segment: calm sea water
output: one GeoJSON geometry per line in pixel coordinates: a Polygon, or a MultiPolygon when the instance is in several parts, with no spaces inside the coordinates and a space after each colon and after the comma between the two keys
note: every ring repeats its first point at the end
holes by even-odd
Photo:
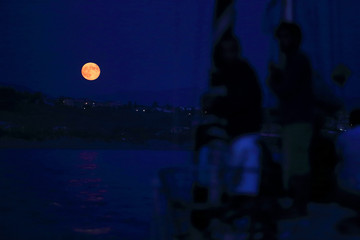
{"type": "Polygon", "coordinates": [[[75,150],[41,149],[7,150],[2,149],[0,153],[0,239],[4,240],[17,239],[107,239],[137,240],[149,239],[150,229],[153,214],[152,181],[160,168],[173,166],[187,166],[191,160],[191,152],[187,151],[115,150],[75,150]]]}

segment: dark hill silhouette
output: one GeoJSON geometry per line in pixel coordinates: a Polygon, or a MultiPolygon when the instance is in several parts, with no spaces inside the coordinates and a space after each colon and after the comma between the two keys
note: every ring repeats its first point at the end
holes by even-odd
{"type": "Polygon", "coordinates": [[[17,91],[22,92],[26,92],[33,93],[37,91],[33,91],[35,90],[19,85],[10,83],[3,82],[0,82],[0,87],[3,87],[12,88],[17,91]]]}
{"type": "MultiPolygon", "coordinates": [[[[199,106],[200,95],[205,91],[198,88],[193,88],[189,87],[187,88],[183,88],[164,90],[127,90],[119,91],[115,93],[98,95],[90,96],[81,95],[77,96],[67,96],[65,97],[79,98],[83,98],[90,99],[98,101],[119,101],[125,103],[129,101],[136,102],[139,104],[148,105],[153,104],[151,103],[156,102],[160,105],[164,105],[168,104],[174,106],[199,106]]],[[[15,89],[16,91],[33,93],[37,92],[36,90],[23,86],[10,83],[0,82],[0,87],[9,87],[15,89]]],[[[58,96],[53,96],[43,93],[44,96],[48,98],[55,99],[64,95],[60,94],[58,96]]]]}

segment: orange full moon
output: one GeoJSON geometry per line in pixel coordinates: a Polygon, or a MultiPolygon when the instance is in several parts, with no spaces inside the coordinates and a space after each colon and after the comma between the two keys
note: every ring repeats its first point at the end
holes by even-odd
{"type": "Polygon", "coordinates": [[[90,62],[84,64],[81,70],[81,73],[83,77],[87,80],[91,81],[95,80],[99,77],[100,73],[100,69],[98,65],[94,63],[90,62]]]}

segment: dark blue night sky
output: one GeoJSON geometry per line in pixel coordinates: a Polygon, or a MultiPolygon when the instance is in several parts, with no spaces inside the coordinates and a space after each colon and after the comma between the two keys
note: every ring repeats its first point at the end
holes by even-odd
{"type": "Polygon", "coordinates": [[[0,61],[4,72],[2,81],[28,87],[36,91],[41,91],[52,96],[62,95],[76,97],[88,97],[95,96],[115,98],[123,92],[161,91],[171,89],[197,89],[206,87],[210,60],[211,21],[213,8],[211,1],[149,1],[145,0],[129,1],[67,1],[20,1],[3,3],[1,14],[1,29],[3,33],[0,41],[1,52],[5,53],[0,61]],[[88,82],[82,78],[80,72],[82,65],[89,61],[97,62],[101,69],[101,75],[99,79],[93,82],[88,82]]]}
{"type": "MultiPolygon", "coordinates": [[[[5,37],[0,40],[1,51],[5,53],[1,61],[5,73],[1,82],[11,83],[27,87],[37,91],[41,91],[51,96],[92,97],[125,101],[132,100],[146,102],[153,101],[150,97],[163,94],[163,101],[170,100],[168,95],[172,95],[171,103],[193,105],[198,103],[198,98],[207,85],[211,62],[211,30],[214,1],[205,0],[197,1],[188,0],[180,1],[147,0],[125,1],[63,1],[52,2],[46,1],[7,1],[1,9],[2,20],[0,25],[5,37]],[[89,61],[97,62],[101,69],[101,77],[93,82],[88,82],[81,77],[80,70],[82,65],[89,61]],[[166,90],[172,90],[165,95],[166,90]]],[[[260,50],[264,49],[265,39],[261,39],[262,43],[254,45],[254,37],[258,42],[261,29],[261,19],[262,5],[252,4],[251,11],[247,11],[246,15],[241,14],[241,20],[246,20],[246,26],[240,31],[248,37],[242,40],[242,44],[246,44],[251,47],[244,49],[244,53],[252,53],[253,49],[260,50]]],[[[255,56],[256,64],[264,67],[266,59],[262,59],[262,52],[247,55],[255,56]]]]}
{"type": "MultiPolygon", "coordinates": [[[[96,98],[100,100],[117,100],[124,101],[133,100],[144,103],[151,103],[156,100],[160,102],[181,105],[197,105],[200,95],[207,86],[211,62],[211,37],[214,0],[183,0],[179,1],[145,0],[120,1],[116,0],[67,0],[57,1],[35,0],[3,0],[0,4],[0,69],[2,73],[0,83],[9,83],[26,87],[35,91],[40,91],[52,97],[66,96],[96,98]],[[80,71],[83,64],[90,61],[95,62],[101,67],[101,76],[97,81],[89,82],[82,78],[80,71]]],[[[237,16],[235,33],[239,36],[243,51],[243,56],[248,59],[255,69],[263,86],[265,106],[273,102],[265,83],[268,62],[273,51],[274,41],[264,25],[264,16],[267,0],[236,1],[237,16]]],[[[318,22],[317,29],[309,29],[315,25],[308,21],[319,18],[326,20],[328,9],[324,8],[327,1],[322,0],[315,3],[308,1],[298,3],[297,7],[302,14],[300,24],[308,28],[304,35],[312,36],[314,32],[320,34],[322,41],[328,39],[326,34],[341,37],[343,50],[331,56],[335,59],[326,63],[327,67],[320,70],[329,72],[337,63],[339,58],[352,68],[353,74],[349,82],[350,87],[341,92],[337,89],[337,94],[357,95],[359,74],[356,53],[360,53],[358,48],[354,44],[360,35],[354,35],[351,42],[345,35],[346,31],[342,31],[340,35],[334,31],[329,31],[318,22]]],[[[305,38],[304,46],[315,54],[312,58],[315,67],[322,68],[324,59],[329,59],[325,54],[328,50],[326,42],[322,53],[315,52],[320,48],[312,44],[313,40],[305,38]],[[316,57],[320,54],[323,58],[316,57]]],[[[356,29],[356,25],[359,21],[339,10],[337,26],[340,30],[348,22],[354,23],[352,29],[356,29]]],[[[342,8],[347,9],[351,5],[343,3],[342,8]]],[[[328,75],[324,74],[325,81],[330,82],[328,75]]],[[[328,44],[340,44],[335,41],[328,44]]],[[[353,8],[360,6],[352,4],[353,8]]]]}

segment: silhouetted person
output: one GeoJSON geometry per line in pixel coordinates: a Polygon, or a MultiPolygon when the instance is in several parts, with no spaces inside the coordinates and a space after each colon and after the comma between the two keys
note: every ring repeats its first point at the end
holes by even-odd
{"type": "MultiPolygon", "coordinates": [[[[260,85],[254,71],[248,63],[239,56],[240,49],[237,39],[230,35],[225,35],[214,49],[214,64],[216,68],[212,75],[210,90],[205,94],[202,100],[204,110],[208,116],[216,116],[220,122],[199,126],[197,133],[197,149],[202,153],[202,144],[208,144],[214,141],[224,141],[213,135],[225,129],[228,136],[229,154],[227,160],[228,172],[224,174],[228,180],[225,187],[227,190],[222,199],[222,207],[204,210],[195,210],[192,214],[192,222],[195,227],[203,231],[207,228],[212,218],[219,218],[228,223],[241,216],[247,215],[251,216],[252,222],[251,227],[262,225],[262,231],[266,239],[271,239],[275,238],[277,230],[273,205],[275,201],[274,196],[269,196],[274,193],[271,183],[274,179],[271,169],[273,169],[271,154],[260,139],[259,133],[262,121],[262,95],[260,85]],[[261,167],[266,165],[266,169],[261,167]]],[[[200,187],[195,195],[195,201],[203,201],[204,191],[200,187]]],[[[249,228],[250,235],[255,235],[255,228],[249,228]]]]}
{"type": "Polygon", "coordinates": [[[307,203],[309,195],[309,179],[308,179],[310,168],[308,155],[310,140],[312,135],[313,109],[312,76],[312,72],[310,63],[307,57],[300,51],[300,47],[302,36],[299,26],[293,23],[282,22],[278,27],[275,34],[279,42],[280,50],[284,54],[285,58],[284,66],[280,67],[270,64],[269,86],[279,99],[279,105],[282,127],[283,159],[283,169],[284,187],[289,190],[294,199],[289,215],[305,215],[307,212],[307,203]]]}
{"type": "Polygon", "coordinates": [[[215,69],[212,75],[210,90],[205,93],[202,98],[202,107],[204,112],[206,112],[205,123],[199,126],[196,133],[195,152],[197,153],[197,157],[201,156],[201,149],[210,143],[216,141],[228,142],[243,134],[259,132],[262,119],[262,98],[261,89],[254,71],[246,61],[240,59],[240,48],[237,40],[235,36],[226,34],[215,47],[213,56],[215,69]],[[219,134],[228,136],[217,137],[219,134]],[[221,133],[222,129],[225,133],[221,133]]]}
{"type": "Polygon", "coordinates": [[[215,69],[212,75],[210,90],[202,97],[203,112],[206,112],[205,120],[206,122],[198,127],[196,136],[195,151],[199,153],[198,156],[202,156],[201,152],[203,147],[215,141],[221,141],[230,143],[240,136],[258,132],[262,121],[262,98],[261,89],[254,71],[246,61],[240,59],[240,49],[237,38],[233,35],[225,34],[215,47],[213,56],[215,69]],[[226,136],[219,138],[219,133],[226,136]]]}
{"type": "Polygon", "coordinates": [[[211,110],[214,113],[224,117],[228,122],[227,131],[231,139],[245,133],[258,132],[262,121],[262,94],[260,85],[254,71],[248,62],[240,58],[240,47],[237,40],[234,36],[225,36],[218,45],[214,48],[214,64],[216,69],[212,75],[212,81],[211,83],[213,87],[223,87],[226,91],[226,96],[220,97],[214,101],[211,110]]]}

